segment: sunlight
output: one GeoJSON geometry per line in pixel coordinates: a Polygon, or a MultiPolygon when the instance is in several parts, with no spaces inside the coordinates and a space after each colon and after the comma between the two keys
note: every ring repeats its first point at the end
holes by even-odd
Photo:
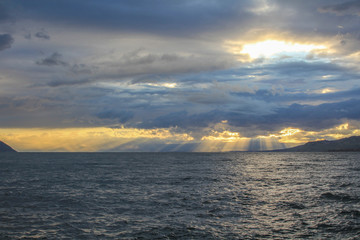
{"type": "Polygon", "coordinates": [[[177,87],[177,83],[148,83],[150,84],[146,84],[150,86],[160,87],[171,88],[175,88],[177,87]]]}
{"type": "Polygon", "coordinates": [[[279,136],[290,136],[300,132],[302,131],[300,129],[286,128],[287,129],[282,129],[284,130],[280,131],[281,135],[279,136]]]}
{"type": "Polygon", "coordinates": [[[314,50],[326,49],[324,45],[305,44],[293,43],[283,41],[273,40],[269,40],[250,44],[245,44],[242,49],[241,54],[247,54],[253,59],[261,57],[270,57],[281,53],[285,53],[287,54],[303,52],[304,53],[308,53],[314,50]]]}
{"type": "Polygon", "coordinates": [[[217,152],[238,151],[245,151],[249,150],[249,148],[251,140],[250,138],[239,138],[238,140],[226,141],[222,141],[221,138],[210,137],[206,137],[202,139],[202,140],[196,148],[195,151],[198,152],[217,152]]]}
{"type": "Polygon", "coordinates": [[[332,88],[322,88],[324,89],[320,89],[312,92],[319,94],[323,94],[334,93],[338,91],[339,91],[339,90],[332,88]]]}
{"type": "Polygon", "coordinates": [[[237,141],[243,139],[245,139],[240,137],[239,133],[235,132],[225,131],[222,132],[212,131],[212,135],[208,136],[206,136],[202,137],[202,141],[206,140],[215,141],[232,142],[237,141]]]}
{"type": "Polygon", "coordinates": [[[0,129],[0,135],[2,140],[8,143],[16,149],[20,151],[50,151],[61,152],[65,151],[76,152],[87,152],[102,151],[115,148],[122,145],[133,142],[133,146],[143,142],[148,142],[161,141],[165,143],[185,143],[195,140],[191,136],[185,133],[179,133],[173,132],[171,128],[148,129],[126,128],[117,128],[95,127],[93,128],[69,128],[59,129],[61,128],[49,129],[36,128],[26,129],[14,128],[0,129]]]}
{"type": "Polygon", "coordinates": [[[181,149],[182,145],[190,143],[196,145],[194,151],[207,152],[241,151],[256,150],[268,150],[277,149],[299,145],[307,142],[325,139],[330,140],[360,135],[359,122],[356,126],[354,122],[352,123],[343,123],[328,129],[316,131],[308,131],[296,128],[289,127],[266,135],[261,135],[250,137],[244,137],[238,132],[233,132],[228,130],[220,131],[213,130],[208,134],[196,140],[190,133],[180,133],[171,128],[145,129],[133,128],[113,128],[105,127],[83,128],[66,128],[62,129],[58,128],[53,129],[37,128],[26,129],[22,128],[0,128],[0,132],[1,140],[7,143],[19,151],[48,151],[61,152],[65,151],[76,152],[83,152],[106,151],[114,149],[120,149],[123,151],[131,151],[138,150],[138,146],[142,144],[152,144],[153,151],[159,151],[169,144],[177,145],[174,150],[181,149]]]}
{"type": "Polygon", "coordinates": [[[335,128],[338,130],[348,130],[349,128],[349,123],[345,123],[341,125],[340,125],[337,127],[335,128]]]}

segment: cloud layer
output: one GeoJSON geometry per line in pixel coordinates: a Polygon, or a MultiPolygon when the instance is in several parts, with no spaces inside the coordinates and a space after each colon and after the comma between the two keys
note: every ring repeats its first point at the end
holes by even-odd
{"type": "MultiPolygon", "coordinates": [[[[264,136],[278,135],[285,128],[301,129],[303,142],[311,138],[304,134],[313,132],[311,139],[333,138],[338,125],[347,123],[354,134],[360,117],[360,84],[360,40],[359,31],[360,21],[358,1],[323,0],[309,1],[268,0],[226,1],[215,0],[207,1],[168,1],[164,0],[142,1],[88,1],[4,0],[0,5],[0,129],[52,129],[93,128],[147,130],[171,129],[172,133],[185,134],[194,140],[182,139],[172,143],[173,135],[167,135],[170,139],[156,142],[154,146],[136,138],[125,145],[113,145],[112,150],[136,149],[169,149],[205,150],[215,143],[213,150],[242,149],[245,145],[252,148],[260,148],[264,136]],[[256,43],[261,43],[254,54],[243,51],[256,43]],[[235,139],[239,144],[228,144],[231,139],[235,139]],[[269,49],[268,42],[278,44],[269,49]]],[[[283,147],[284,142],[267,142],[269,148],[283,147]]],[[[102,150],[94,142],[93,149],[102,150]]]]}

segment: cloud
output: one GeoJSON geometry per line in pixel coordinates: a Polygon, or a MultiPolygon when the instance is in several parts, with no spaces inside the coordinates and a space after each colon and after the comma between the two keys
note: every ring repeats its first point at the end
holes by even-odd
{"type": "Polygon", "coordinates": [[[213,71],[221,69],[225,69],[234,64],[234,59],[230,56],[226,54],[220,55],[215,59],[210,58],[205,54],[199,54],[187,52],[182,54],[172,53],[152,53],[143,48],[142,48],[128,52],[117,57],[118,53],[114,54],[114,59],[98,63],[106,66],[108,71],[116,70],[114,78],[117,75],[125,74],[128,76],[134,76],[138,75],[144,77],[141,75],[159,74],[157,75],[164,74],[189,73],[205,71],[213,71]]]}
{"type": "Polygon", "coordinates": [[[234,101],[229,93],[224,91],[218,90],[210,90],[206,89],[206,90],[199,92],[197,92],[187,93],[187,101],[192,103],[209,104],[225,104],[234,101]]]}
{"type": "Polygon", "coordinates": [[[0,34],[0,51],[4,50],[8,48],[10,48],[14,41],[13,37],[9,34],[0,34]]]}
{"type": "Polygon", "coordinates": [[[62,60],[62,55],[60,53],[54,52],[53,54],[47,57],[36,62],[36,64],[40,65],[49,66],[69,66],[67,65],[69,64],[62,60]]]}
{"type": "Polygon", "coordinates": [[[33,94],[26,93],[21,96],[0,97],[0,126],[5,127],[57,127],[79,125],[74,122],[84,122],[84,116],[87,112],[87,110],[82,110],[77,104],[73,104],[74,98],[68,94],[64,93],[61,95],[58,93],[48,94],[46,90],[42,89],[43,94],[35,94],[38,96],[32,96],[33,94]],[[67,109],[67,113],[63,112],[65,105],[67,109]]]}
{"type": "MultiPolygon", "coordinates": [[[[134,1],[96,0],[81,1],[67,0],[52,2],[45,0],[24,1],[20,0],[4,0],[0,5],[1,31],[9,37],[6,44],[0,43],[0,50],[11,47],[11,51],[2,51],[0,62],[0,127],[76,127],[123,126],[148,129],[172,128],[200,139],[213,130],[222,133],[228,131],[247,138],[278,131],[290,126],[313,131],[326,127],[331,127],[345,120],[358,120],[359,90],[359,18],[353,15],[359,10],[356,2],[330,0],[308,1],[290,1],[286,0],[256,1],[186,0],[180,1],[155,0],[150,2],[145,0],[134,1]],[[240,59],[238,54],[245,45],[271,39],[291,44],[324,45],[326,49],[322,52],[288,53],[252,61],[240,59]],[[9,14],[16,19],[16,24],[8,24],[9,14]],[[224,129],[218,129],[218,124],[226,122],[224,129]],[[323,14],[318,11],[334,13],[338,14],[323,14]],[[17,44],[11,44],[14,36],[17,44]]],[[[128,141],[121,147],[112,144],[112,149],[160,148],[165,142],[150,144],[139,141],[128,141]]],[[[180,149],[177,142],[166,145],[165,149],[180,149]]],[[[249,140],[249,144],[259,148],[261,142],[249,140]]],[[[195,148],[190,145],[184,148],[195,148]]]]}
{"type": "Polygon", "coordinates": [[[35,32],[35,37],[40,38],[38,39],[50,40],[50,36],[45,30],[41,30],[43,31],[40,31],[36,33],[35,32]]]}
{"type": "Polygon", "coordinates": [[[280,126],[292,126],[307,130],[319,130],[332,127],[341,123],[345,119],[360,120],[360,99],[351,99],[346,101],[331,103],[326,103],[314,106],[308,105],[293,104],[287,107],[278,109],[275,114],[265,116],[259,120],[253,119],[253,122],[264,128],[269,130],[282,127],[280,126]]]}
{"type": "Polygon", "coordinates": [[[0,3],[0,23],[8,22],[11,18],[11,16],[9,15],[7,7],[2,3],[0,3]]]}
{"type": "Polygon", "coordinates": [[[124,54],[121,59],[123,63],[131,65],[137,65],[150,64],[158,60],[162,58],[154,54],[144,54],[140,55],[141,51],[145,50],[143,49],[137,49],[137,50],[124,54]]]}
{"type": "Polygon", "coordinates": [[[147,128],[156,127],[160,128],[177,127],[183,128],[185,129],[195,127],[208,127],[211,123],[215,123],[220,122],[226,118],[225,112],[217,110],[213,110],[208,112],[196,114],[190,114],[186,111],[173,112],[160,116],[153,120],[142,123],[141,126],[147,128]]]}
{"type": "Polygon", "coordinates": [[[144,0],[136,1],[127,0],[119,2],[119,1],[110,0],[99,2],[95,0],[79,1],[64,0],[60,2],[52,3],[45,0],[36,0],[36,5],[32,2],[17,0],[6,1],[7,4],[21,6],[24,10],[23,14],[18,12],[19,18],[30,18],[38,21],[50,23],[62,24],[74,27],[90,26],[93,28],[132,32],[155,32],[158,34],[169,34],[174,35],[195,34],[200,31],[207,31],[214,28],[218,28],[223,26],[235,19],[241,19],[245,17],[246,12],[241,11],[242,7],[251,5],[251,1],[240,1],[230,0],[225,2],[216,0],[208,1],[201,0],[195,2],[191,0],[177,1],[155,0],[150,3],[144,0]]]}
{"type": "Polygon", "coordinates": [[[70,71],[76,74],[91,74],[93,72],[91,68],[85,64],[75,64],[72,66],[71,67],[70,71]]]}
{"type": "Polygon", "coordinates": [[[319,8],[319,11],[322,12],[326,12],[333,13],[339,15],[344,15],[349,14],[360,15],[360,2],[357,0],[353,1],[351,1],[343,3],[331,5],[329,5],[319,8]]]}
{"type": "Polygon", "coordinates": [[[189,56],[181,56],[177,54],[172,53],[172,54],[167,53],[163,54],[161,54],[147,53],[145,48],[140,48],[133,51],[131,51],[122,55],[121,59],[119,59],[123,64],[130,65],[140,65],[151,64],[155,62],[174,62],[183,60],[187,58],[189,58],[189,56]]]}
{"type": "Polygon", "coordinates": [[[279,71],[284,75],[296,74],[299,76],[307,76],[311,74],[315,74],[319,73],[320,74],[324,73],[330,74],[338,72],[343,72],[349,70],[345,68],[333,63],[319,62],[294,61],[293,61],[289,62],[286,62],[272,63],[266,66],[266,68],[275,72],[275,71],[279,71]],[[301,71],[297,70],[301,69],[301,71]]]}
{"type": "Polygon", "coordinates": [[[70,86],[78,85],[82,85],[87,84],[92,82],[92,80],[88,78],[84,78],[86,79],[64,79],[56,79],[52,80],[47,83],[47,86],[52,87],[70,86]]]}
{"type": "MultiPolygon", "coordinates": [[[[140,49],[122,54],[115,52],[87,64],[76,64],[70,65],[62,60],[62,55],[56,52],[44,59],[37,62],[40,65],[54,66],[56,65],[69,66],[69,71],[76,74],[91,74],[91,80],[82,83],[95,82],[126,82],[134,84],[151,83],[163,82],[169,78],[175,79],[171,76],[179,76],[194,73],[194,74],[209,71],[216,71],[221,69],[225,69],[235,64],[234,59],[226,54],[220,55],[214,60],[205,54],[201,55],[184,53],[183,54],[171,53],[154,53],[140,49]]],[[[61,80],[66,85],[73,80],[62,79],[56,80],[57,86],[61,86],[61,80]]]]}
{"type": "Polygon", "coordinates": [[[133,112],[129,111],[117,111],[109,110],[107,111],[103,111],[96,114],[97,117],[101,119],[115,119],[120,123],[125,123],[129,120],[133,118],[134,114],[133,112]]]}
{"type": "Polygon", "coordinates": [[[269,91],[265,90],[260,90],[256,92],[255,97],[264,101],[268,102],[277,103],[281,103],[285,104],[288,103],[309,104],[314,105],[319,102],[326,102],[330,103],[339,102],[352,99],[356,99],[360,94],[360,89],[358,88],[347,90],[335,90],[332,92],[326,92],[327,88],[323,88],[315,91],[309,92],[286,93],[278,94],[273,94],[269,91]],[[323,92],[325,89],[325,93],[323,92]]]}
{"type": "Polygon", "coordinates": [[[330,128],[343,122],[344,119],[355,120],[360,120],[360,100],[355,99],[333,103],[327,103],[313,106],[309,105],[292,104],[290,106],[273,109],[273,113],[262,114],[251,114],[244,112],[233,111],[230,109],[214,110],[196,114],[190,114],[186,111],[182,111],[169,113],[141,125],[143,127],[158,127],[162,128],[171,127],[179,127],[184,129],[199,128],[205,128],[225,120],[229,126],[238,127],[243,128],[245,136],[252,137],[258,133],[254,128],[265,131],[276,131],[286,126],[290,126],[311,131],[330,128]]]}
{"type": "Polygon", "coordinates": [[[24,38],[30,40],[32,39],[32,37],[31,33],[26,33],[25,35],[24,33],[24,38]]]}

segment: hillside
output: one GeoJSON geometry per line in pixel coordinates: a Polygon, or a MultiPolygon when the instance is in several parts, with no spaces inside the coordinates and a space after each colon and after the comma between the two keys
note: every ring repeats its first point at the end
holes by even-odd
{"type": "Polygon", "coordinates": [[[328,140],[321,141],[309,142],[303,145],[291,148],[276,150],[274,151],[287,152],[327,152],[348,151],[359,151],[360,153],[360,136],[355,136],[351,137],[338,140],[330,141],[326,141],[328,140]]]}
{"type": "Polygon", "coordinates": [[[4,142],[0,141],[0,152],[16,152],[15,150],[6,144],[4,142]]]}

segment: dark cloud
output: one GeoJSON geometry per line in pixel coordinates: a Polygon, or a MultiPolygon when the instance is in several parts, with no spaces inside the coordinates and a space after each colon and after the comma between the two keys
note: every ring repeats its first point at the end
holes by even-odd
{"type": "Polygon", "coordinates": [[[184,110],[185,111],[172,112],[156,118],[156,119],[142,123],[139,127],[151,128],[155,127],[159,128],[178,127],[186,129],[186,128],[197,127],[206,127],[210,124],[219,122],[224,119],[225,116],[223,111],[215,110],[209,112],[197,114],[190,114],[184,110]]]}
{"type": "Polygon", "coordinates": [[[45,31],[40,31],[36,33],[35,32],[35,37],[42,39],[49,40],[50,40],[50,35],[45,31]]]}
{"type": "Polygon", "coordinates": [[[355,1],[351,1],[343,3],[325,6],[320,8],[319,9],[320,12],[327,12],[334,13],[338,15],[353,14],[360,15],[360,1],[356,0],[355,1]]]}
{"type": "MultiPolygon", "coordinates": [[[[263,90],[257,90],[254,94],[246,93],[236,93],[237,96],[242,97],[249,97],[260,100],[264,101],[264,102],[281,104],[292,103],[297,102],[297,103],[301,102],[305,103],[320,102],[325,102],[342,101],[351,99],[360,96],[360,89],[355,89],[343,91],[338,91],[327,93],[325,94],[321,93],[321,89],[317,91],[313,92],[298,92],[294,93],[284,92],[280,94],[275,93],[271,90],[261,89],[263,90]]],[[[249,104],[250,106],[253,104],[249,104]]]]}
{"type": "Polygon", "coordinates": [[[32,39],[32,37],[31,33],[28,33],[24,35],[24,38],[30,40],[32,39]]]}
{"type": "Polygon", "coordinates": [[[144,53],[145,49],[141,48],[134,51],[129,52],[123,55],[121,59],[121,61],[125,64],[134,65],[138,65],[151,64],[155,62],[171,62],[183,60],[186,58],[182,57],[176,54],[160,54],[144,53]]]}
{"type": "Polygon", "coordinates": [[[11,18],[6,7],[3,3],[0,2],[0,23],[6,22],[10,20],[11,18]]]}
{"type": "MultiPolygon", "coordinates": [[[[261,82],[262,87],[258,90],[263,90],[264,86],[269,85],[280,88],[278,89],[292,94],[290,90],[295,88],[304,92],[305,92],[307,87],[310,90],[325,88],[333,85],[335,89],[339,88],[336,85],[343,82],[349,82],[348,84],[353,84],[350,82],[360,79],[360,75],[354,65],[350,66],[334,62],[310,61],[311,62],[301,61],[284,61],[286,62],[281,62],[251,66],[223,71],[213,73],[213,77],[225,78],[232,80],[237,80],[233,76],[245,76],[249,75],[254,77],[252,78],[258,82],[261,82]]],[[[243,82],[251,80],[244,77],[243,82]]],[[[272,95],[270,91],[266,92],[272,95]]]]}
{"type": "Polygon", "coordinates": [[[9,34],[0,34],[0,51],[1,51],[5,49],[10,48],[14,41],[13,37],[9,34]]]}
{"type": "Polygon", "coordinates": [[[84,64],[75,64],[72,66],[71,67],[70,71],[76,74],[90,74],[92,73],[92,69],[88,66],[84,64]]]}
{"type": "Polygon", "coordinates": [[[180,76],[193,73],[199,73],[207,71],[211,71],[212,72],[221,69],[225,69],[236,64],[233,57],[226,54],[218,55],[216,59],[206,55],[182,55],[174,53],[150,53],[141,48],[134,51],[131,51],[121,55],[117,54],[110,56],[108,60],[98,63],[97,67],[93,66],[92,68],[97,68],[98,72],[97,78],[104,78],[110,81],[130,81],[134,84],[141,83],[154,83],[164,81],[165,78],[174,79],[180,76]]]}
{"type": "Polygon", "coordinates": [[[52,80],[47,83],[47,86],[52,87],[70,86],[77,85],[82,85],[87,84],[91,82],[92,82],[92,80],[87,78],[83,79],[58,79],[52,80]]]}
{"type": "Polygon", "coordinates": [[[101,119],[114,119],[118,121],[118,123],[125,123],[134,117],[134,113],[130,111],[118,111],[108,110],[110,111],[105,111],[99,112],[96,116],[101,119]]]}
{"type": "Polygon", "coordinates": [[[36,64],[40,65],[51,66],[69,66],[67,65],[69,64],[62,60],[62,55],[60,53],[54,52],[53,54],[47,57],[36,62],[36,64]]]}
{"type": "Polygon", "coordinates": [[[47,126],[51,126],[58,125],[61,118],[61,105],[56,102],[44,97],[26,96],[21,96],[15,97],[0,97],[0,126],[5,127],[26,127],[47,126]],[[26,121],[24,122],[24,118],[26,121]]]}
{"type": "Polygon", "coordinates": [[[341,119],[347,119],[360,120],[360,99],[351,99],[343,102],[321,104],[316,106],[306,105],[294,104],[286,108],[282,108],[278,110],[276,114],[269,117],[270,121],[280,125],[281,124],[290,126],[299,127],[308,130],[319,130],[329,128],[341,123],[341,119]]]}
{"type": "Polygon", "coordinates": [[[148,54],[142,55],[138,54],[144,49],[139,49],[134,51],[133,51],[123,55],[122,60],[125,64],[136,65],[150,64],[154,62],[159,58],[157,55],[153,54],[148,54]]]}
{"type": "Polygon", "coordinates": [[[229,118],[229,124],[236,126],[246,127],[255,124],[259,129],[270,130],[278,130],[284,127],[297,127],[306,130],[320,130],[332,127],[341,123],[343,119],[347,119],[360,120],[360,100],[356,99],[350,99],[350,100],[334,103],[328,103],[312,106],[314,105],[309,105],[293,104],[287,107],[283,107],[276,110],[274,114],[252,117],[248,115],[244,116],[232,113],[233,114],[228,114],[229,118]]]}
{"type": "Polygon", "coordinates": [[[120,31],[132,31],[153,32],[169,34],[179,34],[190,33],[195,34],[200,31],[204,31],[225,26],[235,19],[244,19],[247,13],[241,11],[242,7],[251,5],[251,1],[243,1],[229,0],[225,2],[217,0],[206,0],[194,1],[190,0],[178,1],[154,0],[150,2],[145,0],[134,1],[130,0],[118,1],[113,0],[99,1],[95,0],[81,1],[66,0],[51,2],[44,0],[23,1],[21,0],[6,1],[7,5],[20,6],[23,10],[18,17],[25,19],[32,19],[45,22],[58,23],[73,27],[86,26],[90,26],[94,28],[112,29],[120,31]]]}
{"type": "Polygon", "coordinates": [[[207,89],[204,91],[198,92],[186,93],[187,101],[192,102],[190,103],[210,104],[217,105],[229,103],[230,102],[235,100],[231,98],[230,92],[226,91],[225,91],[218,89],[211,90],[207,89]]]}
{"type": "Polygon", "coordinates": [[[223,120],[227,120],[230,126],[247,128],[251,129],[255,125],[257,129],[269,131],[277,131],[285,127],[296,127],[307,130],[320,130],[332,127],[341,123],[345,119],[360,120],[360,100],[356,99],[349,100],[335,103],[329,103],[317,105],[309,105],[293,104],[289,106],[276,109],[273,114],[261,115],[248,114],[224,109],[218,109],[203,113],[195,114],[190,114],[186,111],[174,112],[159,117],[152,121],[142,124],[141,127],[179,127],[185,129],[197,127],[203,128],[213,124],[219,123],[223,120]]]}
{"type": "Polygon", "coordinates": [[[331,74],[335,73],[348,71],[349,69],[345,68],[333,63],[319,62],[294,61],[290,61],[292,62],[282,62],[273,64],[269,64],[265,66],[265,69],[268,70],[280,72],[284,75],[293,76],[295,74],[299,76],[308,76],[311,74],[318,74],[316,73],[323,74],[331,74]]]}

